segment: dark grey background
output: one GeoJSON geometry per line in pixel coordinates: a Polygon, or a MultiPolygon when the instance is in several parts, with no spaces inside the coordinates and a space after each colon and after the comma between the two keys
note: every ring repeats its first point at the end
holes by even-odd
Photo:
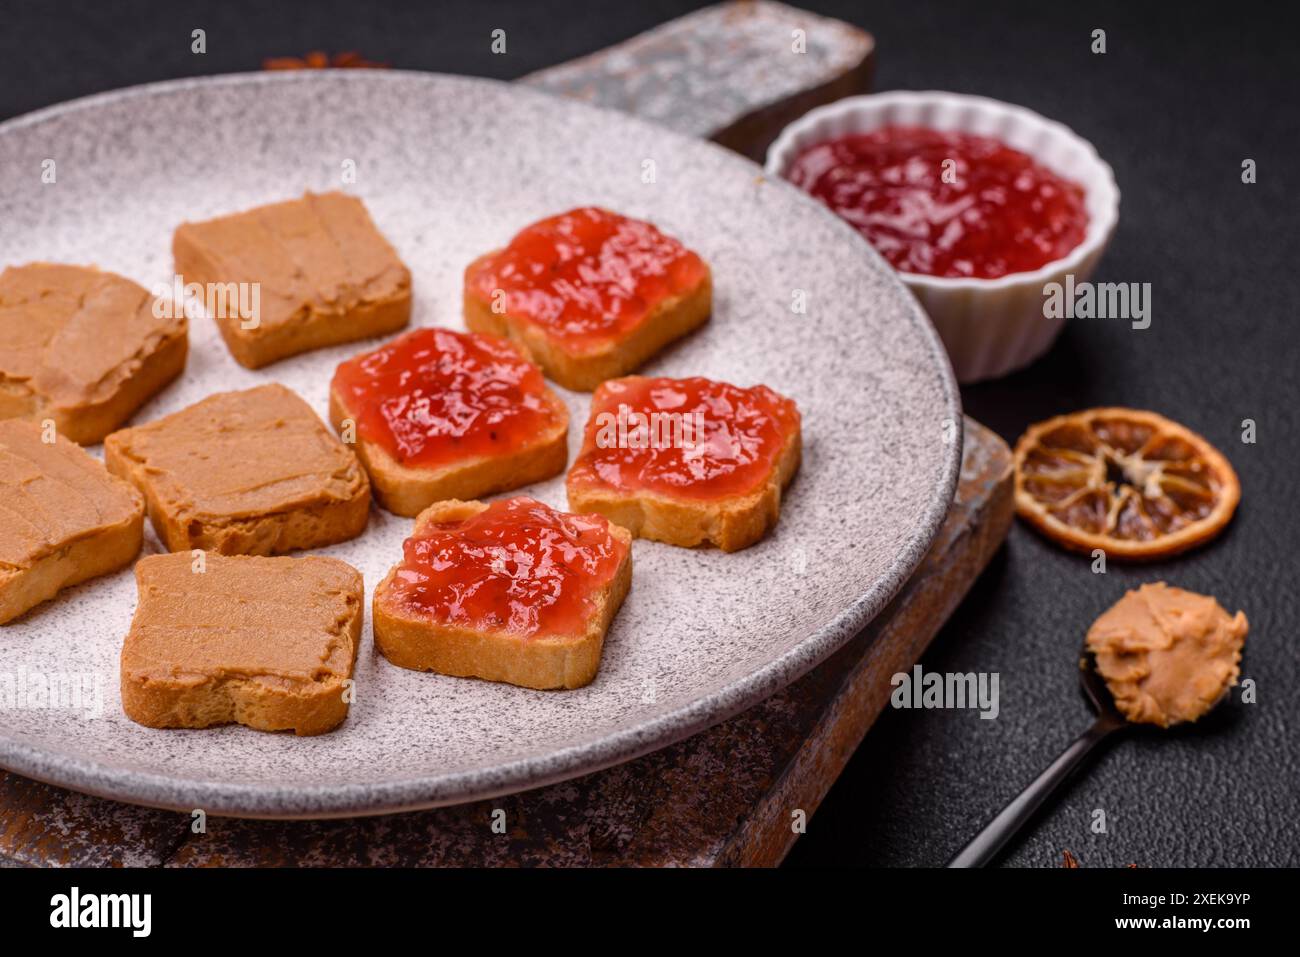
{"type": "MultiPolygon", "coordinates": [[[[1082,776],[1005,857],[1011,865],[1057,866],[1066,847],[1086,866],[1300,865],[1300,718],[1295,549],[1300,537],[1296,275],[1300,262],[1296,209],[1300,75],[1294,50],[1296,24],[1253,5],[1115,4],[833,3],[805,0],[803,5],[868,28],[878,39],[877,89],[938,89],[983,94],[1028,106],[1075,128],[1113,165],[1122,194],[1120,226],[1096,279],[1153,284],[1152,326],[1140,332],[1119,321],[1073,321],[1050,354],[1026,372],[962,391],[967,411],[1012,442],[1029,422],[1092,405],[1127,404],[1168,413],[1201,432],[1230,456],[1243,482],[1243,505],[1231,529],[1217,542],[1184,558],[1145,567],[1112,566],[1105,576],[1019,527],[922,662],[928,670],[999,672],[1002,714],[990,722],[971,712],[886,712],[791,853],[790,864],[939,865],[1085,727],[1090,715],[1076,688],[1074,660],[1088,623],[1131,586],[1158,579],[1214,594],[1252,621],[1243,674],[1258,682],[1258,705],[1235,704],[1189,731],[1143,734],[1119,742],[1082,776]],[[1241,184],[1241,162],[1249,156],[1258,163],[1258,183],[1241,184]],[[1108,53],[1090,53],[1090,33],[1107,30],[1108,53]],[[1256,420],[1258,443],[1241,443],[1241,421],[1256,420]],[[1105,810],[1106,834],[1091,831],[1094,809],[1105,810]]],[[[257,69],[266,56],[352,49],[397,67],[511,78],[616,42],[700,4],[687,2],[331,3],[6,3],[0,15],[0,119],[101,90],[172,77],[257,69]],[[509,55],[491,56],[481,39],[498,26],[509,31],[509,55]],[[208,54],[191,55],[189,35],[195,26],[207,29],[208,54]]]]}

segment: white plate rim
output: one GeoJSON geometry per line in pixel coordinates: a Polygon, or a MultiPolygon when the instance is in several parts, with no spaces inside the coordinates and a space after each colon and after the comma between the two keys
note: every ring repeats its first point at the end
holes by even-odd
{"type": "MultiPolygon", "coordinates": [[[[893,281],[908,303],[908,311],[935,362],[943,390],[942,399],[956,431],[943,461],[943,474],[924,509],[921,532],[901,551],[873,588],[855,598],[839,616],[758,669],[684,705],[635,724],[540,755],[508,760],[493,767],[363,784],[295,786],[290,790],[273,786],[158,774],[34,747],[0,726],[0,767],[49,784],[126,803],[177,810],[201,807],[211,814],[246,818],[319,819],[367,816],[458,804],[533,789],[599,771],[669,746],[748,709],[804,675],[864,629],[903,586],[929,550],[948,513],[960,474],[963,429],[960,394],[943,344],[923,311],[894,273],[893,281]],[[178,784],[193,801],[177,801],[178,784]]],[[[174,79],[128,87],[66,101],[0,123],[0,136],[75,113],[129,100],[215,86],[313,82],[316,71],[271,71],[174,79]]],[[[541,107],[560,98],[519,85],[490,79],[408,70],[321,71],[390,78],[392,82],[470,82],[510,88],[512,96],[535,99],[541,107]]],[[[621,112],[566,100],[566,107],[588,110],[652,129],[665,140],[711,149],[752,167],[755,177],[764,174],[761,166],[719,145],[688,137],[621,112]]],[[[844,235],[846,247],[891,269],[850,226],[794,186],[777,180],[772,187],[788,191],[794,201],[811,204],[844,235]]]]}

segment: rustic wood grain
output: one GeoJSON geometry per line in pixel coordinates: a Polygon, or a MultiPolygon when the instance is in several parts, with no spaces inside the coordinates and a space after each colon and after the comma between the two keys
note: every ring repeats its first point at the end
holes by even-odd
{"type": "MultiPolygon", "coordinates": [[[[169,866],[254,865],[646,865],[775,864],[797,838],[789,823],[796,808],[811,815],[886,702],[889,675],[911,667],[1005,537],[1011,518],[1009,449],[996,435],[967,419],[961,485],[940,535],[917,574],[872,626],[813,671],[756,707],[685,741],[629,763],[565,783],[490,801],[431,811],[347,821],[268,822],[210,818],[204,834],[192,834],[189,815],[125,805],[74,793],[0,771],[0,866],[47,865],[169,866]],[[505,833],[493,832],[493,813],[505,811],[505,833]]],[[[843,24],[770,2],[743,2],[710,7],[601,53],[525,78],[533,85],[633,112],[758,157],[785,122],[812,106],[868,87],[875,45],[869,35],[843,24]],[[790,30],[805,29],[810,53],[789,59],[790,30]]]]}
{"type": "Polygon", "coordinates": [[[966,419],[961,482],[945,523],[923,564],[876,621],[819,669],[841,676],[816,724],[800,745],[778,783],[759,798],[751,816],[718,853],[718,864],[773,865],[781,861],[796,839],[790,819],[796,808],[812,814],[887,703],[892,687],[888,678],[913,666],[1006,538],[1013,516],[1012,462],[1005,442],[973,420],[966,419]]]}
{"type": "Polygon", "coordinates": [[[57,788],[0,770],[0,865],[93,866],[152,866],[161,863],[186,839],[189,817],[177,813],[126,805],[57,788]]]}
{"type": "Polygon", "coordinates": [[[907,669],[918,658],[1003,539],[1011,520],[1010,457],[1006,445],[981,425],[967,419],[961,484],[943,529],[917,574],[872,626],[809,674],[754,708],[674,746],[606,771],[522,794],[450,808],[349,821],[275,822],[209,818],[206,834],[191,834],[189,816],[115,804],[0,772],[0,859],[12,864],[107,864],[187,866],[368,865],[439,866],[771,865],[779,862],[795,839],[790,816],[796,808],[811,816],[887,700],[888,676],[907,669]],[[493,832],[493,811],[505,811],[505,833],[493,832]]]}
{"type": "Polygon", "coordinates": [[[768,146],[784,126],[813,107],[870,89],[874,66],[874,38],[855,26],[768,0],[744,0],[706,7],[594,54],[531,74],[519,81],[547,91],[637,115],[686,134],[711,139],[760,161],[768,146]],[[798,49],[796,30],[802,35],[803,49],[798,49]]]}

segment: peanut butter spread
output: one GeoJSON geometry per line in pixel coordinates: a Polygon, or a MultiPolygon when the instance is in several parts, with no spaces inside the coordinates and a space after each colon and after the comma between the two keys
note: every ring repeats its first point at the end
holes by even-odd
{"type": "Polygon", "coordinates": [[[177,269],[187,281],[260,283],[260,324],[250,335],[321,316],[345,315],[373,303],[387,301],[410,293],[410,273],[374,224],[360,199],[337,192],[320,194],[308,193],[299,199],[272,204],[204,222],[182,224],[175,232],[173,246],[177,269]]]}
{"type": "Polygon", "coordinates": [[[1211,597],[1154,582],[1129,592],[1095,621],[1085,640],[1120,711],[1129,721],[1164,726],[1196,720],[1206,713],[1238,678],[1241,653],[1249,622],[1241,611],[1232,616],[1211,597]]]}
{"type": "Polygon", "coordinates": [[[252,678],[283,687],[350,677],[356,652],[348,627],[364,598],[361,574],[341,560],[314,556],[299,558],[207,555],[200,572],[187,552],[147,556],[135,565],[140,600],[121,654],[122,678],[137,682],[164,682],[191,685],[230,678],[252,678]]]}
{"type": "Polygon", "coordinates": [[[126,524],[144,512],[139,494],[127,483],[108,473],[100,463],[67,439],[59,438],[53,443],[42,442],[42,428],[34,423],[5,419],[0,422],[0,577],[7,570],[25,568],[69,543],[105,529],[126,524]]]}
{"type": "Polygon", "coordinates": [[[113,433],[106,442],[111,451],[143,468],[153,504],[182,521],[225,521],[354,499],[369,482],[354,454],[335,438],[306,403],[285,386],[270,384],[239,392],[218,393],[176,413],[147,424],[113,433]]]}
{"type": "Polygon", "coordinates": [[[31,415],[49,408],[68,409],[109,400],[164,340],[186,335],[185,316],[159,318],[154,315],[154,297],[144,288],[120,276],[89,267],[38,263],[8,268],[0,276],[0,416],[31,415]]]}

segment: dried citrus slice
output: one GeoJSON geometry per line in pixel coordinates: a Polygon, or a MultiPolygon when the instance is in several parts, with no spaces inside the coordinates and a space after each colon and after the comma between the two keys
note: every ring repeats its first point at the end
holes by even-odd
{"type": "Polygon", "coordinates": [[[1240,482],[1226,458],[1200,435],[1154,412],[1115,407],[1085,410],[1032,425],[1018,441],[1015,452],[1015,500],[1018,514],[1062,546],[1087,553],[1100,548],[1109,556],[1132,559],[1154,559],[1176,554],[1215,537],[1229,521],[1240,499],[1240,482]]]}

